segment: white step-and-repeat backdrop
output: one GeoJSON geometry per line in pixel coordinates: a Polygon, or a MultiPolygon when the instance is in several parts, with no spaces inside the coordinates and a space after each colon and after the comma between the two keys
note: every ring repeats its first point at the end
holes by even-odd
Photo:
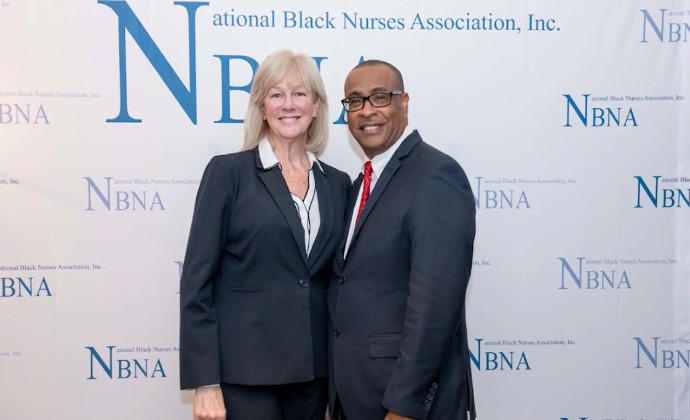
{"type": "Polygon", "coordinates": [[[486,420],[689,420],[690,411],[690,1],[615,0],[547,1],[330,1],[0,0],[0,419],[191,419],[191,395],[178,390],[178,323],[179,279],[194,199],[203,167],[213,155],[238,151],[242,143],[242,122],[254,71],[267,54],[285,47],[314,56],[327,86],[333,124],[323,160],[356,176],[363,157],[347,130],[339,102],[346,73],[362,59],[384,59],[401,68],[410,96],[410,122],[428,142],[454,156],[465,168],[473,185],[478,213],[475,264],[468,296],[468,322],[479,419],[486,420]]]}

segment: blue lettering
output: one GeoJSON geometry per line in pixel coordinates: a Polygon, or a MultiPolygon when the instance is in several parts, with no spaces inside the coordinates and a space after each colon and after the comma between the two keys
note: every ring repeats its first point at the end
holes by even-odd
{"type": "MultiPolygon", "coordinates": [[[[178,267],[178,281],[181,282],[182,273],[183,271],[183,262],[181,261],[174,261],[174,262],[178,267]]],[[[175,294],[180,294],[179,289],[178,287],[178,292],[175,294]]]]}
{"type": "Polygon", "coordinates": [[[669,37],[668,42],[677,42],[681,41],[681,29],[684,29],[682,40],[684,42],[688,42],[688,36],[690,33],[690,25],[687,23],[683,23],[682,25],[678,23],[669,23],[668,27],[669,31],[669,37]]]}
{"type": "Polygon", "coordinates": [[[46,298],[53,296],[45,277],[41,278],[39,283],[37,278],[38,287],[34,296],[34,278],[30,276],[26,279],[19,277],[15,278],[7,277],[2,277],[2,293],[0,297],[4,298],[15,297],[19,298],[28,297],[41,297],[42,291],[46,298]]]}
{"type": "Polygon", "coordinates": [[[99,364],[108,377],[112,379],[112,355],[114,346],[107,346],[109,353],[109,362],[106,364],[105,362],[98,352],[92,347],[84,347],[89,350],[91,358],[90,359],[90,375],[86,378],[89,380],[96,379],[93,371],[94,363],[94,358],[98,364],[99,364]]]}
{"type": "Polygon", "coordinates": [[[43,105],[40,104],[32,119],[31,104],[25,104],[24,108],[18,104],[13,104],[14,108],[9,104],[0,104],[0,124],[9,124],[13,122],[16,124],[21,124],[23,123],[36,125],[40,123],[46,125],[51,124],[44,109],[43,105]]]}
{"type": "MultiPolygon", "coordinates": [[[[520,370],[521,368],[525,370],[531,370],[526,356],[524,352],[521,351],[517,364],[515,362],[515,352],[508,352],[510,353],[500,352],[484,352],[484,370],[492,371],[493,370],[520,370]]],[[[484,339],[475,339],[477,346],[476,354],[470,350],[469,352],[470,360],[477,370],[482,370],[481,359],[482,361],[481,343],[484,339]]]]}
{"type": "Polygon", "coordinates": [[[638,336],[633,338],[637,343],[637,362],[636,369],[641,368],[640,363],[640,349],[644,353],[655,368],[657,367],[658,341],[660,337],[651,337],[654,341],[654,350],[653,355],[649,350],[642,340],[638,336]]]}
{"type": "Polygon", "coordinates": [[[482,188],[481,181],[484,177],[475,177],[477,181],[476,195],[474,195],[475,203],[477,209],[481,209],[483,204],[484,209],[502,209],[511,208],[520,209],[521,206],[527,209],[531,208],[524,190],[520,191],[517,201],[514,207],[515,197],[515,190],[484,190],[484,194],[482,196],[482,188]]]}
{"type": "Polygon", "coordinates": [[[134,359],[134,378],[138,378],[137,373],[138,371],[142,376],[147,377],[148,375],[148,359],[144,359],[144,365],[142,366],[140,362],[138,360],[134,359]]]}
{"type": "MultiPolygon", "coordinates": [[[[606,289],[607,284],[611,289],[619,289],[624,288],[631,289],[631,287],[627,273],[624,269],[619,280],[616,279],[616,270],[611,270],[610,272],[602,271],[586,270],[586,290],[600,289],[606,289]]],[[[584,258],[578,256],[578,272],[575,271],[565,258],[558,258],[561,262],[561,287],[558,288],[562,290],[567,289],[566,285],[567,272],[579,289],[582,289],[582,279],[583,277],[582,262],[584,258]]]]}
{"type": "Polygon", "coordinates": [[[153,210],[153,208],[156,204],[158,206],[158,210],[166,210],[163,205],[161,198],[158,192],[156,191],[153,198],[151,206],[149,209],[149,210],[153,210]]]}
{"type": "Polygon", "coordinates": [[[130,377],[131,375],[130,364],[129,360],[123,359],[119,360],[118,361],[118,379],[126,379],[130,377]]]}
{"type": "Polygon", "coordinates": [[[0,124],[5,124],[12,123],[13,119],[13,117],[11,112],[12,108],[9,104],[0,104],[0,124]]]}
{"type": "Polygon", "coordinates": [[[8,297],[12,297],[15,295],[16,291],[14,287],[14,280],[13,278],[9,278],[3,277],[2,280],[2,286],[3,284],[2,293],[2,297],[4,298],[8,297]]]}
{"type": "MultiPolygon", "coordinates": [[[[598,273],[595,271],[587,271],[587,289],[594,289],[598,288],[599,284],[598,279],[598,273]]],[[[563,284],[563,278],[562,280],[562,286],[563,284]]],[[[580,269],[581,271],[581,266],[580,269]]]]}
{"type": "MultiPolygon", "coordinates": [[[[139,209],[153,211],[157,206],[157,210],[166,211],[159,193],[155,190],[150,206],[147,203],[147,191],[140,192],[130,191],[115,191],[115,211],[122,211],[130,209],[134,211],[138,210],[137,205],[139,205],[139,209]]],[[[85,210],[90,211],[94,211],[91,191],[93,191],[107,209],[111,211],[111,202],[112,198],[110,185],[112,177],[103,177],[106,181],[106,193],[104,193],[90,177],[83,177],[87,182],[87,188],[88,192],[87,197],[88,205],[85,210]]]]}
{"type": "Polygon", "coordinates": [[[661,17],[661,24],[657,26],[657,24],[646,9],[641,9],[640,11],[643,15],[643,30],[642,43],[647,43],[647,25],[649,24],[656,35],[661,42],[663,42],[663,29],[664,25],[665,13],[668,9],[659,9],[661,17]]]}
{"type": "Polygon", "coordinates": [[[52,293],[51,293],[46,280],[45,277],[43,277],[38,290],[36,294],[37,297],[41,296],[41,291],[45,292],[47,296],[52,296],[52,293]]]}
{"type": "Polygon", "coordinates": [[[20,123],[19,118],[20,113],[21,115],[24,119],[25,123],[30,123],[30,117],[29,119],[30,111],[30,104],[26,104],[26,114],[19,105],[15,104],[15,113],[16,123],[18,124],[20,123]]]}
{"type": "MultiPolygon", "coordinates": [[[[675,207],[679,208],[683,207],[690,207],[690,187],[687,192],[687,193],[680,189],[661,189],[661,196],[662,199],[661,204],[662,208],[671,208],[675,207]]],[[[650,189],[642,177],[638,176],[633,177],[638,180],[637,197],[637,202],[634,208],[642,208],[641,201],[641,193],[643,190],[655,208],[658,208],[659,202],[659,180],[662,176],[653,176],[655,181],[654,186],[654,192],[650,189]]]]}
{"type": "Polygon", "coordinates": [[[611,108],[607,108],[607,126],[611,126],[610,125],[612,118],[616,126],[620,126],[620,116],[621,108],[617,108],[617,113],[614,114],[613,110],[611,108]]]}
{"type": "Polygon", "coordinates": [[[662,207],[666,208],[673,207],[675,206],[674,194],[673,190],[667,189],[663,189],[663,203],[662,207]]]}
{"type": "Polygon", "coordinates": [[[593,121],[592,126],[595,127],[600,127],[604,125],[604,120],[603,116],[605,111],[601,108],[596,108],[595,106],[592,110],[592,117],[593,121]]]}
{"type": "MultiPolygon", "coordinates": [[[[616,110],[609,108],[602,108],[592,107],[591,112],[591,127],[600,127],[621,126],[621,114],[622,108],[616,108],[616,110]]],[[[570,95],[563,95],[566,99],[566,122],[564,127],[572,127],[570,120],[570,111],[573,110],[583,126],[587,127],[590,121],[589,116],[588,98],[591,94],[583,94],[584,100],[584,111],[580,108],[570,95]]],[[[627,127],[629,123],[634,127],[638,126],[632,108],[629,108],[622,126],[627,127]]]]}
{"type": "Polygon", "coordinates": [[[82,177],[87,181],[88,197],[87,195],[88,204],[87,211],[93,211],[91,191],[93,190],[100,199],[109,211],[110,209],[110,181],[113,177],[103,177],[106,181],[107,189],[107,196],[103,194],[94,181],[89,177],[82,177]]]}
{"type": "Polygon", "coordinates": [[[561,258],[557,258],[561,261],[562,265],[562,275],[561,273],[562,283],[560,289],[568,289],[565,286],[565,281],[566,277],[565,274],[567,270],[573,280],[576,284],[578,288],[582,289],[582,261],[585,259],[582,257],[578,257],[579,267],[579,271],[577,275],[568,262],[565,258],[561,258]]]}
{"type": "Polygon", "coordinates": [[[584,112],[582,112],[570,95],[562,95],[566,97],[567,108],[566,109],[566,123],[563,127],[573,127],[570,123],[570,111],[571,107],[574,109],[578,117],[584,126],[587,126],[588,102],[588,97],[592,94],[584,94],[582,95],[585,99],[584,106],[584,112]]]}
{"type": "Polygon", "coordinates": [[[154,369],[152,373],[151,378],[155,378],[157,371],[161,376],[162,377],[167,377],[163,369],[160,359],[158,359],[154,367],[154,369]]]}
{"type": "Polygon", "coordinates": [[[132,210],[136,210],[136,205],[138,202],[141,207],[141,208],[145,210],[146,202],[146,191],[142,191],[143,198],[140,198],[136,192],[133,191],[131,192],[132,196],[132,210]]]}
{"type": "Polygon", "coordinates": [[[676,350],[676,354],[678,357],[678,362],[680,362],[676,364],[676,367],[681,367],[683,364],[686,368],[690,368],[690,351],[686,351],[686,352],[685,356],[680,350],[676,350]]]}
{"type": "Polygon", "coordinates": [[[497,195],[495,191],[489,190],[486,191],[485,202],[485,208],[490,209],[496,208],[498,206],[496,198],[497,195]]]}
{"type": "MultiPolygon", "coordinates": [[[[117,359],[117,379],[136,379],[141,377],[148,378],[149,367],[148,365],[149,359],[143,359],[143,361],[136,359],[129,360],[127,359],[117,359]]],[[[90,375],[86,378],[90,380],[98,378],[94,374],[94,359],[101,368],[110,379],[113,379],[113,350],[116,346],[106,346],[108,350],[107,363],[94,347],[85,347],[90,353],[90,375]]],[[[168,377],[165,373],[160,359],[157,359],[151,374],[150,378],[155,378],[157,373],[161,377],[168,377]]]]}
{"type": "Polygon", "coordinates": [[[477,343],[477,349],[476,354],[480,356],[477,357],[470,349],[469,352],[470,360],[474,365],[477,370],[481,370],[480,358],[481,356],[481,343],[484,339],[474,339],[477,343]]]}
{"type": "Polygon", "coordinates": [[[640,9],[640,11],[643,15],[643,26],[641,43],[648,43],[647,36],[647,27],[649,26],[660,42],[664,43],[665,30],[668,30],[668,36],[665,42],[688,42],[688,37],[690,34],[690,25],[687,23],[675,23],[671,22],[666,25],[665,18],[665,14],[668,9],[658,9],[660,13],[660,22],[654,20],[648,10],[644,9],[640,9]]]}
{"type": "Polygon", "coordinates": [[[637,204],[634,208],[642,208],[640,203],[641,189],[644,190],[650,200],[656,208],[658,204],[657,196],[658,198],[658,189],[659,179],[662,176],[654,176],[655,181],[654,192],[653,194],[642,177],[638,176],[634,176],[638,180],[637,199],[637,204]]]}
{"type": "Polygon", "coordinates": [[[493,352],[486,352],[485,355],[486,357],[485,370],[496,370],[498,366],[498,363],[496,362],[497,356],[497,354],[493,352]]]}
{"type": "Polygon", "coordinates": [[[522,352],[516,370],[520,370],[521,365],[526,370],[531,370],[528,361],[524,352],[522,352]]]}
{"type": "Polygon", "coordinates": [[[140,123],[141,119],[132,118],[129,114],[127,106],[127,98],[126,33],[129,33],[160,77],[193,124],[197,124],[196,71],[195,15],[198,8],[210,4],[206,2],[193,2],[179,1],[173,3],[185,8],[187,12],[188,22],[189,89],[187,89],[164,55],[146,29],[134,13],[126,1],[98,0],[98,2],[112,9],[118,17],[118,34],[120,77],[120,111],[118,116],[112,119],[107,119],[106,122],[125,122],[140,123]]]}
{"type": "Polygon", "coordinates": [[[230,103],[231,105],[230,94],[233,91],[243,91],[248,94],[250,93],[253,80],[259,65],[257,61],[248,56],[236,55],[213,55],[220,60],[221,66],[221,80],[227,81],[227,85],[221,87],[222,94],[221,109],[222,114],[220,119],[215,121],[215,123],[232,123],[236,124],[243,123],[243,119],[232,118],[231,116],[230,103]],[[251,79],[247,84],[240,86],[234,86],[229,84],[230,78],[230,60],[240,60],[246,62],[251,67],[252,73],[251,79]]]}
{"type": "Polygon", "coordinates": [[[120,211],[129,209],[129,201],[127,192],[121,191],[116,191],[117,203],[117,205],[116,210],[120,211]]]}

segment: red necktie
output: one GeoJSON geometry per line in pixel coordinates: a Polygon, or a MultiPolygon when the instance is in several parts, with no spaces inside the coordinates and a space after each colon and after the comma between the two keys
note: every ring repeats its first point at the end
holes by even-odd
{"type": "Polygon", "coordinates": [[[371,161],[367,161],[364,165],[364,174],[362,188],[362,194],[355,224],[357,224],[359,218],[365,206],[367,200],[370,194],[370,187],[372,170],[371,161]]]}

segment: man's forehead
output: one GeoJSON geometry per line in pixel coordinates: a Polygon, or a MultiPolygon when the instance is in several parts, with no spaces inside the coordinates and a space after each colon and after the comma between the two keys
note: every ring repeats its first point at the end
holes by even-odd
{"type": "MultiPolygon", "coordinates": [[[[364,66],[353,69],[347,77],[344,86],[346,91],[366,89],[367,92],[388,91],[394,87],[387,85],[395,82],[394,74],[386,66],[380,65],[370,65],[368,66],[364,66]]],[[[363,92],[355,92],[359,93],[363,92]]]]}
{"type": "Polygon", "coordinates": [[[348,76],[348,78],[353,77],[364,75],[368,75],[373,73],[378,74],[385,77],[394,76],[393,71],[385,65],[377,64],[371,65],[366,65],[359,67],[354,68],[348,76]]]}

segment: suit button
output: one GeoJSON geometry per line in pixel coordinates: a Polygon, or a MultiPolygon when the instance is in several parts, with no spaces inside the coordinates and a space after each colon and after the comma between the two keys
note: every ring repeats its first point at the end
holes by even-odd
{"type": "Polygon", "coordinates": [[[333,332],[334,336],[337,337],[340,335],[341,335],[342,331],[338,328],[336,328],[333,332]]]}
{"type": "Polygon", "coordinates": [[[430,407],[431,405],[431,401],[429,400],[425,400],[424,404],[426,407],[430,407]]]}
{"type": "Polygon", "coordinates": [[[438,384],[435,382],[433,382],[431,386],[432,389],[436,389],[438,388],[438,384]]]}
{"type": "Polygon", "coordinates": [[[431,401],[431,399],[432,401],[434,397],[431,393],[427,395],[427,400],[431,401]]]}
{"type": "Polygon", "coordinates": [[[436,393],[436,389],[432,388],[432,390],[431,388],[429,392],[431,395],[435,395],[436,393]]]}
{"type": "Polygon", "coordinates": [[[345,283],[346,281],[347,280],[343,277],[339,278],[338,279],[339,284],[341,284],[341,285],[345,283]]]}
{"type": "Polygon", "coordinates": [[[310,284],[309,283],[306,279],[300,279],[298,282],[298,284],[302,287],[306,287],[310,284]]]}

